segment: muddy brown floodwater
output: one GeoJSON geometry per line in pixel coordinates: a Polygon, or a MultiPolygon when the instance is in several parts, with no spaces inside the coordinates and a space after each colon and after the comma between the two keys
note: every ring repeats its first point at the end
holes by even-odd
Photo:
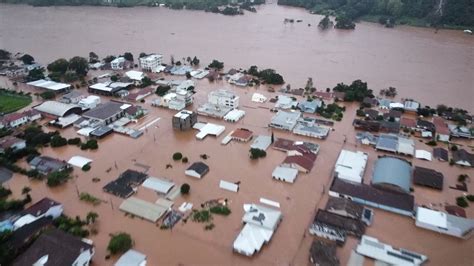
{"type": "Polygon", "coordinates": [[[15,51],[30,53],[44,64],[61,57],[69,58],[78,55],[87,56],[91,50],[103,57],[110,54],[120,54],[130,50],[136,56],[141,52],[156,52],[164,54],[167,62],[172,54],[177,59],[195,55],[206,65],[214,58],[224,61],[227,68],[234,67],[248,68],[252,65],[277,69],[293,87],[303,87],[308,77],[312,77],[318,89],[331,88],[339,82],[350,82],[356,79],[366,80],[375,91],[390,86],[396,87],[402,96],[418,99],[424,103],[432,106],[441,102],[474,111],[474,36],[464,34],[460,31],[426,29],[400,26],[390,30],[374,23],[358,23],[355,31],[332,30],[320,31],[316,26],[321,17],[297,8],[287,8],[272,4],[259,7],[258,12],[232,17],[198,11],[175,11],[162,8],[52,7],[35,8],[30,6],[12,5],[0,5],[0,47],[15,51]],[[284,18],[302,19],[303,23],[283,24],[284,18]]]}
{"type": "MultiPolygon", "coordinates": [[[[105,260],[109,234],[121,231],[129,232],[135,241],[135,248],[148,256],[150,265],[308,265],[309,248],[312,238],[306,233],[316,210],[325,206],[333,166],[341,149],[362,150],[370,155],[364,181],[369,183],[375,159],[381,154],[368,147],[356,146],[351,122],[355,116],[356,105],[348,104],[343,121],[336,123],[328,139],[321,141],[274,130],[276,137],[312,141],[321,144],[321,150],[311,173],[299,175],[294,185],[271,180],[271,172],[284,158],[284,153],[269,148],[267,158],[252,162],[248,157],[249,143],[231,143],[226,146],[220,144],[221,139],[233,129],[245,127],[257,134],[272,134],[267,126],[273,113],[269,112],[270,103],[258,104],[249,101],[253,92],[259,92],[269,97],[275,96],[263,87],[242,89],[221,82],[197,81],[196,103],[203,103],[209,91],[224,87],[233,89],[240,96],[242,109],[247,112],[245,118],[235,124],[202,117],[198,119],[225,125],[227,130],[218,138],[209,137],[202,141],[195,140],[196,131],[174,132],[171,126],[172,111],[150,107],[151,97],[143,105],[151,112],[134,127],[139,128],[160,117],[143,136],[136,140],[115,134],[100,140],[98,151],[82,151],[76,147],[44,148],[41,153],[66,160],[75,154],[94,159],[90,172],[74,169],[74,179],[59,188],[49,189],[42,183],[17,175],[7,184],[18,198],[24,185],[31,186],[34,202],[46,195],[63,203],[67,216],[83,215],[92,210],[99,213],[98,235],[92,237],[97,247],[93,265],[112,265],[116,258],[105,260]],[[175,207],[187,200],[197,206],[205,200],[228,197],[232,214],[227,217],[214,217],[215,229],[205,232],[203,225],[191,222],[177,224],[172,231],[164,231],[152,223],[136,218],[125,217],[118,207],[123,200],[102,191],[102,187],[126,169],[144,170],[135,164],[150,165],[149,175],[172,179],[178,186],[185,182],[191,185],[191,195],[176,198],[175,207]],[[243,203],[258,203],[260,196],[280,202],[284,218],[271,241],[258,255],[248,258],[232,253],[232,243],[242,227],[243,203]],[[202,180],[186,177],[183,170],[203,153],[210,155],[206,161],[211,170],[202,180]],[[77,192],[87,192],[102,199],[104,203],[94,207],[78,200],[77,192]],[[220,179],[241,182],[241,190],[237,193],[220,190],[218,184],[220,179]],[[177,150],[189,158],[190,163],[172,162],[171,156],[177,150]],[[93,184],[93,177],[99,177],[101,181],[93,184]],[[168,163],[174,166],[165,170],[168,163]]],[[[197,55],[203,63],[215,58],[223,60],[227,67],[247,67],[253,64],[277,69],[295,87],[304,85],[306,78],[312,76],[319,88],[332,87],[338,82],[362,78],[375,88],[398,87],[400,96],[416,98],[431,104],[442,102],[472,110],[472,83],[473,39],[458,32],[440,31],[435,35],[432,30],[404,27],[386,29],[374,24],[360,23],[354,32],[336,31],[321,32],[306,23],[317,24],[319,17],[297,9],[269,5],[259,8],[259,13],[236,17],[228,17],[198,12],[143,8],[118,9],[114,8],[74,7],[33,8],[26,6],[0,5],[0,46],[9,50],[29,52],[44,63],[59,57],[69,57],[94,51],[102,56],[130,50],[135,53],[156,51],[177,57],[197,55]],[[305,23],[283,25],[284,17],[301,18],[305,23]]],[[[474,239],[464,241],[416,228],[412,219],[375,209],[374,223],[366,232],[384,242],[428,255],[430,265],[472,265],[474,239]]],[[[457,176],[464,172],[474,177],[474,170],[454,167],[436,161],[430,162],[410,159],[414,164],[439,170],[445,175],[444,191],[440,192],[414,187],[416,204],[453,203],[462,193],[448,188],[456,183],[457,176]]],[[[346,265],[351,251],[358,242],[351,237],[343,248],[337,249],[342,265],[346,265]]],[[[136,196],[154,202],[158,196],[140,187],[136,196]]],[[[62,135],[69,137],[76,136],[74,128],[61,130],[62,135]]],[[[474,218],[474,206],[466,209],[469,218],[474,218]]],[[[417,149],[431,149],[417,141],[417,149]]],[[[472,142],[459,142],[470,150],[472,142]]],[[[473,192],[473,181],[467,187],[473,192]]],[[[9,84],[1,78],[0,84],[9,84]]]]}

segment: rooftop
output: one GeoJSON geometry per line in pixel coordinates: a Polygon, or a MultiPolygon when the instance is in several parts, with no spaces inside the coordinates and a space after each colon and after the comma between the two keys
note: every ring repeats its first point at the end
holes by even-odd
{"type": "Polygon", "coordinates": [[[27,85],[29,85],[45,89],[50,90],[56,91],[66,89],[71,87],[71,85],[70,84],[60,83],[52,81],[44,80],[45,79],[41,79],[36,81],[30,82],[28,82],[27,85]]]}
{"type": "Polygon", "coordinates": [[[347,150],[342,150],[336,162],[335,169],[335,174],[338,178],[342,178],[351,181],[360,183],[362,181],[368,159],[368,155],[365,153],[358,151],[359,152],[354,152],[347,150]]]}
{"type": "Polygon", "coordinates": [[[118,114],[122,112],[123,111],[122,106],[125,104],[117,102],[110,101],[99,105],[95,108],[88,111],[83,114],[84,117],[86,117],[94,119],[105,120],[118,114]]]}
{"type": "Polygon", "coordinates": [[[249,139],[253,136],[253,132],[247,129],[241,128],[234,130],[232,134],[231,133],[231,137],[240,140],[246,140],[244,141],[251,140],[249,139]]]}
{"type": "Polygon", "coordinates": [[[61,205],[62,204],[47,197],[40,200],[23,211],[23,215],[28,214],[32,215],[36,217],[43,215],[45,213],[52,207],[61,205]]]}
{"type": "Polygon", "coordinates": [[[324,210],[319,209],[314,219],[314,222],[325,224],[344,230],[348,233],[360,238],[365,232],[365,224],[360,220],[354,219],[340,215],[324,210]]]}
{"type": "Polygon", "coordinates": [[[394,157],[385,156],[378,159],[375,163],[373,176],[372,181],[372,185],[391,189],[402,192],[409,193],[411,186],[411,164],[405,160],[394,157]]]}
{"type": "Polygon", "coordinates": [[[336,266],[340,265],[339,259],[337,258],[336,251],[336,247],[337,247],[336,243],[327,241],[328,242],[324,242],[320,240],[314,240],[311,245],[310,252],[310,258],[311,262],[315,265],[327,266],[331,265],[332,266],[336,266]]]}
{"type": "Polygon", "coordinates": [[[345,215],[354,219],[362,219],[364,208],[363,206],[350,200],[345,198],[333,197],[329,197],[328,201],[326,205],[325,210],[331,212],[339,214],[345,213],[345,215]]]}

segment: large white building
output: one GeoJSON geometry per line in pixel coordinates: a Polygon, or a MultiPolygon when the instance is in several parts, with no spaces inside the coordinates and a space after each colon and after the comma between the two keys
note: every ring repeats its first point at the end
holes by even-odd
{"type": "Polygon", "coordinates": [[[245,225],[233,243],[233,249],[234,251],[246,256],[251,256],[260,251],[263,245],[264,244],[269,242],[273,235],[282,218],[282,212],[273,208],[268,208],[260,205],[252,204],[244,204],[244,209],[245,213],[242,219],[242,221],[245,225]]]}
{"type": "Polygon", "coordinates": [[[111,66],[111,69],[116,70],[122,70],[124,68],[125,58],[123,57],[118,57],[116,58],[110,62],[111,66]]]}
{"type": "Polygon", "coordinates": [[[219,90],[213,91],[208,94],[208,102],[215,105],[222,106],[226,106],[232,108],[238,108],[239,104],[239,96],[238,96],[233,92],[229,90],[221,89],[219,90]]]}
{"type": "Polygon", "coordinates": [[[162,63],[163,56],[159,54],[152,54],[144,57],[139,58],[140,68],[141,66],[142,70],[152,72],[158,72],[158,70],[162,63]]]}
{"type": "Polygon", "coordinates": [[[335,165],[335,169],[334,173],[335,177],[349,181],[357,183],[362,183],[363,178],[368,159],[368,155],[360,151],[354,152],[346,150],[342,150],[339,156],[335,165]]]}
{"type": "Polygon", "coordinates": [[[443,234],[465,239],[470,238],[474,233],[474,220],[456,216],[452,215],[442,212],[422,207],[418,207],[416,217],[416,226],[443,234]]]}

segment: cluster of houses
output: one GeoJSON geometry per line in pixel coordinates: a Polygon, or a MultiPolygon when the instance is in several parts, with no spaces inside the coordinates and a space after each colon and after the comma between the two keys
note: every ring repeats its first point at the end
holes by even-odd
{"type": "Polygon", "coordinates": [[[320,139],[324,139],[328,136],[331,129],[325,124],[321,123],[320,119],[309,117],[302,117],[301,111],[285,111],[279,110],[272,118],[269,127],[293,132],[294,134],[306,136],[320,139]]]}

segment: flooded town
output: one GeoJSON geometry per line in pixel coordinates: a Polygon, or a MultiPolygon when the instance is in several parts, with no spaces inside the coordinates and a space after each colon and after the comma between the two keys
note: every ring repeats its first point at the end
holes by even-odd
{"type": "Polygon", "coordinates": [[[0,265],[416,265],[474,265],[474,251],[474,36],[466,30],[398,25],[394,28],[359,20],[354,30],[321,27],[322,15],[268,1],[241,15],[228,16],[225,8],[215,12],[169,8],[163,5],[122,8],[107,6],[36,6],[0,3],[0,265]]]}

